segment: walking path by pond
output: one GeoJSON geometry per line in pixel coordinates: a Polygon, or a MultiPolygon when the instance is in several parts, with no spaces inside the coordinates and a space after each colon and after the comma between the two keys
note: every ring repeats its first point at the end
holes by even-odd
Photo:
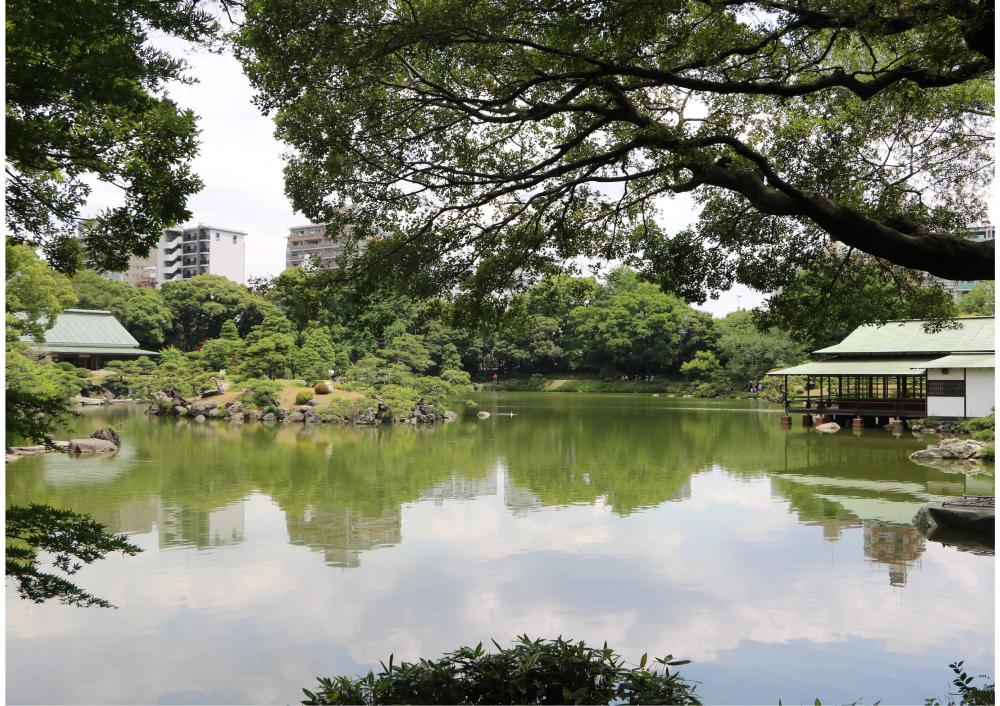
{"type": "Polygon", "coordinates": [[[522,632],[608,643],[634,662],[645,652],[695,660],[682,673],[703,683],[698,691],[707,703],[847,702],[920,703],[928,696],[944,697],[950,681],[949,662],[965,658],[969,673],[991,672],[994,656],[994,560],[991,552],[975,553],[925,540],[909,523],[923,502],[995,491],[992,474],[964,477],[916,465],[906,457],[927,442],[874,430],[821,435],[807,429],[780,430],[776,410],[756,403],[603,395],[529,393],[481,395],[480,408],[514,415],[422,427],[243,425],[144,417],[140,408],[88,410],[76,425],[81,433],[113,423],[124,445],[113,457],[75,459],[53,454],[22,459],[7,468],[7,503],[45,502],[90,514],[146,549],[135,558],[112,557],[82,570],[77,584],[119,606],[117,611],[28,604],[7,589],[7,702],[13,703],[295,703],[317,675],[364,672],[389,655],[408,660],[495,638],[503,644],[522,632]]]}

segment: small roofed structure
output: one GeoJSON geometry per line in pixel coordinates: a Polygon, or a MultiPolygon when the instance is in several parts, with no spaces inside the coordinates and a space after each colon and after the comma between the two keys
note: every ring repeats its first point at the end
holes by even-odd
{"type": "Polygon", "coordinates": [[[962,418],[989,415],[994,404],[995,350],[995,325],[993,317],[974,317],[953,320],[945,327],[925,330],[925,320],[891,321],[881,325],[860,326],[840,343],[814,352],[815,361],[771,371],[768,375],[785,377],[785,413],[858,417],[915,418],[929,417],[962,418]],[[793,396],[788,395],[788,379],[791,375],[805,377],[805,395],[793,396]]]}
{"type": "Polygon", "coordinates": [[[45,342],[34,342],[28,336],[23,339],[31,343],[32,350],[37,354],[51,358],[54,362],[67,361],[78,367],[98,369],[111,360],[131,359],[141,356],[159,356],[157,352],[140,349],[138,342],[108,310],[67,309],[58,315],[53,325],[45,333],[45,342]]]}

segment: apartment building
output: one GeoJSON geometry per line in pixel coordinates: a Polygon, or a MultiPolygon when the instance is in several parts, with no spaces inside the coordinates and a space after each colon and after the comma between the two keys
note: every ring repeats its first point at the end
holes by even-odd
{"type": "MultiPolygon", "coordinates": [[[[348,243],[347,236],[340,234],[331,237],[326,234],[327,226],[322,224],[308,224],[290,228],[286,246],[286,268],[301,267],[310,264],[319,269],[331,271],[338,269],[337,259],[343,255],[348,243]]],[[[365,241],[361,240],[357,245],[358,250],[364,249],[365,241]]]]}
{"type": "Polygon", "coordinates": [[[220,275],[240,284],[246,284],[245,269],[245,232],[203,224],[181,229],[164,229],[156,250],[156,276],[157,286],[167,282],[190,278],[202,274],[220,275]]]}
{"type": "Polygon", "coordinates": [[[152,249],[147,257],[132,256],[129,260],[128,269],[123,272],[102,272],[101,277],[113,281],[120,281],[135,287],[153,288],[157,287],[156,272],[156,251],[152,249]]]}

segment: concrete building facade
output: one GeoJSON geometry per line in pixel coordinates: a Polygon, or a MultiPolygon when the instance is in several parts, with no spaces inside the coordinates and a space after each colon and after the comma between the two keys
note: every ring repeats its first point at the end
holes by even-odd
{"type": "MultiPolygon", "coordinates": [[[[331,271],[339,268],[338,260],[346,251],[349,239],[347,234],[328,235],[326,224],[307,224],[290,228],[286,246],[286,268],[301,267],[308,265],[321,270],[331,271]]],[[[362,240],[355,246],[361,251],[364,247],[366,241],[362,240]]]]}
{"type": "Polygon", "coordinates": [[[183,280],[202,274],[220,275],[240,284],[246,284],[245,269],[245,232],[202,224],[196,226],[182,229],[165,229],[161,237],[156,250],[156,275],[157,287],[166,282],[183,280]]]}

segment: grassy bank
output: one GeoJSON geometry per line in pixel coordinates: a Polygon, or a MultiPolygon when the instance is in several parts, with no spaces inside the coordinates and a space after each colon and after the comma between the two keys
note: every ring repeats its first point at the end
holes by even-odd
{"type": "MultiPolygon", "coordinates": [[[[659,377],[651,381],[639,381],[589,377],[568,375],[563,372],[548,375],[536,374],[526,377],[517,377],[496,381],[483,381],[475,383],[479,391],[554,392],[617,393],[635,393],[697,396],[699,384],[683,379],[659,377]]],[[[730,398],[754,398],[758,395],[733,389],[729,389],[716,396],[730,398]]]]}

